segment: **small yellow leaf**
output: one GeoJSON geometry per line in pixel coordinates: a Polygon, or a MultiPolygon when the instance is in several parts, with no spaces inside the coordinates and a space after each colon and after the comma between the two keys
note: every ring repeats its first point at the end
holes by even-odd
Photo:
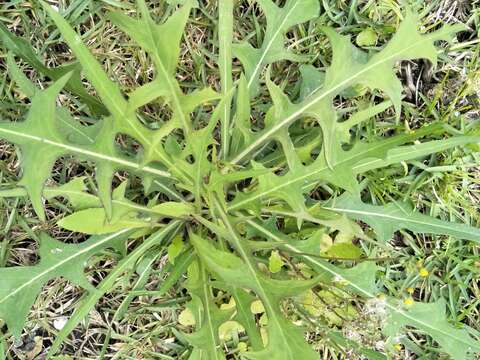
{"type": "Polygon", "coordinates": [[[268,333],[266,329],[262,327],[261,329],[260,327],[260,332],[262,340],[262,341],[265,347],[268,343],[268,333]]]}
{"type": "Polygon", "coordinates": [[[361,249],[351,243],[341,242],[343,243],[336,243],[329,248],[325,253],[327,255],[336,258],[342,258],[357,259],[361,257],[363,253],[361,249]]]}
{"type": "Polygon", "coordinates": [[[262,326],[266,326],[268,323],[268,317],[265,313],[263,314],[262,314],[259,320],[259,324],[262,326]]]}
{"type": "Polygon", "coordinates": [[[328,251],[329,248],[333,245],[333,241],[331,237],[328,234],[324,233],[321,235],[320,244],[320,248],[321,252],[328,251]]]}
{"type": "Polygon", "coordinates": [[[272,251],[270,256],[269,259],[269,269],[271,273],[275,273],[279,272],[284,264],[284,263],[278,252],[279,251],[272,251]]]}
{"type": "Polygon", "coordinates": [[[244,342],[239,342],[237,346],[237,350],[240,352],[246,352],[248,348],[247,344],[244,342]]]}
{"type": "Polygon", "coordinates": [[[172,241],[172,242],[168,247],[168,251],[167,249],[168,254],[168,258],[170,262],[170,263],[174,264],[174,262],[175,258],[179,255],[184,247],[182,236],[176,236],[172,241]]]}
{"type": "Polygon", "coordinates": [[[355,236],[356,235],[349,231],[340,231],[335,237],[335,244],[339,244],[343,243],[352,244],[352,242],[355,236]]]}
{"type": "Polygon", "coordinates": [[[194,326],[196,323],[193,313],[187,308],[186,307],[179,315],[178,320],[179,324],[183,325],[184,326],[194,326]]]}
{"type": "Polygon", "coordinates": [[[264,306],[262,302],[260,300],[257,300],[253,301],[250,308],[252,313],[255,314],[260,314],[265,312],[264,306]]]}
{"type": "Polygon", "coordinates": [[[371,28],[366,28],[357,35],[356,40],[357,45],[363,47],[369,46],[373,46],[377,43],[378,37],[377,33],[371,28]]]}
{"type": "Polygon", "coordinates": [[[223,303],[220,305],[220,309],[223,310],[227,310],[235,308],[236,304],[234,299],[235,298],[231,297],[228,303],[223,303]]]}
{"type": "Polygon", "coordinates": [[[238,322],[234,321],[228,321],[219,326],[218,332],[219,330],[219,337],[221,341],[228,341],[232,339],[232,334],[244,332],[245,330],[238,322]]]}

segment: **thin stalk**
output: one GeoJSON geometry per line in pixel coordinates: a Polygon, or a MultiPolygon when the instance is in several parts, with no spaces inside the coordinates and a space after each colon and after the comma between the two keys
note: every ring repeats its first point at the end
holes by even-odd
{"type": "MultiPolygon", "coordinates": [[[[219,23],[218,27],[219,49],[219,63],[221,83],[221,91],[224,98],[230,92],[233,86],[232,75],[232,53],[233,25],[233,0],[223,0],[219,2],[219,23]]],[[[222,158],[226,159],[228,155],[230,139],[230,110],[231,102],[229,101],[224,103],[221,116],[221,154],[222,158]]]]}

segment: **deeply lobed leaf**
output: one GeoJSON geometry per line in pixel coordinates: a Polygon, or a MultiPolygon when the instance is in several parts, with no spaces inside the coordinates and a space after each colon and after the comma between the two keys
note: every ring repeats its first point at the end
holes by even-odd
{"type": "Polygon", "coordinates": [[[118,248],[129,234],[130,230],[126,229],[101,237],[92,237],[87,241],[80,244],[65,244],[52,238],[45,234],[39,234],[40,244],[39,249],[40,261],[37,265],[24,267],[12,267],[0,269],[0,318],[6,321],[10,331],[19,339],[28,313],[36,298],[45,284],[50,280],[62,277],[90,291],[96,291],[84,274],[84,265],[91,256],[107,248],[118,248]]]}
{"type": "MultiPolygon", "coordinates": [[[[190,12],[199,4],[193,0],[187,0],[161,24],[154,21],[144,0],[137,0],[139,14],[136,18],[113,12],[109,18],[152,58],[156,78],[130,92],[127,99],[61,15],[47,5],[43,5],[80,62],[60,69],[46,69],[26,44],[0,27],[0,35],[11,51],[56,81],[47,90],[39,90],[23,75],[10,54],[8,64],[11,78],[33,100],[25,122],[0,122],[0,136],[21,147],[23,173],[18,188],[1,191],[0,196],[29,196],[39,217],[44,220],[43,200],[64,197],[74,210],[57,224],[71,230],[95,235],[82,244],[66,245],[41,234],[40,262],[33,266],[0,269],[0,316],[11,331],[19,337],[27,313],[44,283],[62,276],[90,291],[87,300],[62,333],[63,339],[105,289],[94,290],[85,278],[82,265],[93,255],[109,247],[117,247],[128,237],[137,238],[163,228],[140,244],[113,273],[116,277],[174,228],[185,222],[189,245],[181,252],[185,242],[173,242],[168,251],[174,270],[162,286],[162,294],[188,270],[185,286],[192,298],[188,306],[195,319],[195,331],[182,335],[193,347],[190,359],[226,359],[219,330],[227,321],[237,321],[248,337],[249,349],[241,355],[250,359],[317,359],[318,355],[305,340],[302,327],[294,325],[283,309],[286,298],[295,298],[314,286],[333,287],[383,304],[386,316],[383,331],[390,341],[411,327],[429,334],[446,353],[459,360],[480,351],[479,343],[464,329],[455,328],[448,322],[444,302],[406,305],[390,297],[379,297],[383,290],[377,282],[378,265],[361,257],[364,253],[354,246],[351,238],[368,239],[354,219],[365,222],[375,230],[378,240],[385,242],[401,229],[479,241],[479,230],[462,224],[449,223],[420,214],[403,202],[377,206],[360,201],[358,176],[367,171],[422,157],[457,146],[478,142],[480,137],[467,135],[438,139],[446,131],[438,124],[368,142],[364,139],[351,140],[351,131],[392,106],[400,117],[402,87],[394,69],[397,61],[424,58],[436,64],[435,40],[449,40],[459,27],[446,26],[429,34],[420,34],[416,16],[409,12],[391,41],[379,52],[367,54],[352,45],[350,39],[327,27],[321,30],[328,36],[333,52],[331,64],[324,73],[309,64],[301,67],[302,80],[299,99],[290,99],[266,70],[264,82],[271,99],[264,120],[265,128],[254,133],[250,117],[259,110],[251,100],[259,93],[264,67],[280,60],[300,61],[304,59],[284,47],[284,36],[292,27],[315,18],[321,8],[317,0],[287,0],[282,8],[270,0],[256,0],[266,18],[266,30],[258,49],[246,41],[230,46],[234,31],[226,27],[233,18],[233,1],[225,0],[219,8],[220,53],[221,87],[220,94],[207,87],[186,93],[176,76],[182,39],[190,12]],[[82,177],[56,187],[43,187],[57,158],[69,155],[96,162],[97,195],[88,193],[82,177]],[[334,109],[335,97],[349,97],[353,87],[360,85],[379,90],[390,99],[355,112],[343,120],[344,109],[334,109]],[[77,122],[65,109],[56,106],[56,98],[64,88],[79,96],[90,108],[93,115],[105,116],[89,128],[77,122]],[[148,200],[142,205],[127,198],[125,181],[112,192],[113,173],[122,169],[140,177],[148,200]],[[156,101],[166,102],[173,115],[156,129],[138,120],[139,108],[156,101]],[[325,202],[314,202],[307,196],[316,186],[328,184],[342,194],[325,202]],[[140,144],[141,150],[129,156],[121,154],[115,140],[118,135],[128,135],[140,144]],[[218,308],[214,296],[217,289],[227,292],[236,302],[230,311],[218,308]],[[96,90],[102,103],[86,94],[80,83],[79,67],[96,90]],[[194,121],[190,116],[199,106],[219,100],[215,109],[194,121]],[[238,57],[244,69],[237,84],[233,84],[231,57],[238,57]],[[265,311],[264,326],[252,315],[251,306],[260,302],[265,311]],[[301,281],[295,267],[301,267],[308,276],[301,281]],[[322,251],[324,237],[331,239],[328,251],[322,251]],[[347,264],[341,264],[339,254],[346,254],[347,264]],[[269,272],[260,266],[269,259],[269,272]],[[279,146],[273,149],[266,146],[273,141],[279,146]],[[339,232],[333,245],[330,235],[339,232]],[[436,319],[427,315],[435,310],[436,319]]],[[[61,344],[55,341],[54,352],[61,344]]]]}

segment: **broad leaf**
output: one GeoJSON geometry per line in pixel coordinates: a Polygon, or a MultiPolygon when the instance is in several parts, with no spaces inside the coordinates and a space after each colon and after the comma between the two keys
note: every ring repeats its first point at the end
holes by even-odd
{"type": "Polygon", "coordinates": [[[166,202],[156,205],[143,206],[129,200],[125,196],[125,192],[127,183],[125,182],[113,191],[112,200],[112,216],[108,218],[105,210],[98,201],[97,207],[92,201],[98,199],[84,192],[79,194],[78,192],[70,193],[64,189],[46,189],[45,194],[67,196],[69,200],[77,203],[76,209],[82,208],[72,214],[65,217],[58,222],[59,226],[72,231],[82,232],[88,234],[105,234],[125,229],[154,228],[162,225],[158,222],[165,218],[186,218],[194,212],[193,206],[188,203],[176,202],[166,202]],[[91,202],[88,207],[85,206],[87,202],[91,202]]]}

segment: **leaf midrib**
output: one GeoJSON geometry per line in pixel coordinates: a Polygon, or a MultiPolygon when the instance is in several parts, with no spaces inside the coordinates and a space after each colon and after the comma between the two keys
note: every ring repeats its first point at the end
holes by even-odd
{"type": "MultiPolygon", "coordinates": [[[[34,276],[29,280],[11,292],[6,296],[0,299],[0,304],[4,302],[15,295],[20,292],[25,288],[39,281],[50,273],[54,272],[57,269],[81,255],[87,253],[96,248],[101,246],[105,243],[121,235],[131,231],[131,229],[124,229],[108,236],[100,240],[85,248],[78,251],[72,255],[65,258],[60,261],[54,265],[50,267],[38,274],[34,276]]],[[[33,267],[42,265],[39,264],[33,267]]]]}
{"type": "Polygon", "coordinates": [[[139,171],[143,171],[151,174],[164,177],[171,178],[170,173],[148,166],[143,166],[134,162],[104,154],[58,142],[48,139],[37,136],[31,135],[16,131],[3,128],[0,128],[0,134],[1,132],[31,140],[41,143],[56,147],[67,150],[74,153],[107,161],[135,169],[139,171]]]}
{"type": "Polygon", "coordinates": [[[339,89],[346,85],[353,80],[358,77],[369,71],[377,66],[392,60],[393,59],[415,47],[420,46],[423,42],[431,41],[427,35],[423,40],[408,46],[400,51],[367,66],[352,76],[340,82],[328,90],[320,94],[312,100],[308,102],[290,115],[285,118],[263,133],[251,144],[246,148],[231,161],[232,164],[238,164],[243,158],[282,128],[286,127],[298,117],[300,116],[310,108],[328,96],[335,93],[339,89]]]}
{"type": "Polygon", "coordinates": [[[287,13],[280,24],[270,40],[265,47],[262,47],[263,52],[253,71],[251,76],[247,84],[247,87],[249,90],[260,68],[261,67],[266,56],[274,42],[277,38],[282,32],[285,24],[294,10],[298,6],[299,1],[297,1],[287,13]]]}
{"type": "MultiPolygon", "coordinates": [[[[319,173],[329,170],[329,166],[325,165],[323,167],[315,169],[303,175],[282,183],[263,192],[247,198],[231,206],[227,207],[227,210],[234,210],[250,202],[301,181],[319,173]]],[[[352,154],[351,152],[347,153],[351,156],[347,156],[332,166],[334,167],[346,164],[356,158],[362,158],[363,154],[374,151],[378,148],[385,146],[385,144],[379,142],[371,144],[371,146],[359,153],[352,154]]],[[[396,157],[395,159],[396,154],[387,154],[385,160],[375,158],[368,162],[356,163],[352,168],[353,173],[358,173],[358,168],[362,168],[368,165],[374,164],[378,162],[383,166],[383,161],[387,161],[390,163],[397,162],[396,157]]],[[[479,140],[479,137],[472,136],[464,137],[466,142],[475,141],[479,140]]],[[[402,152],[402,158],[404,158],[406,154],[414,154],[419,150],[412,148],[412,150],[408,152],[402,152]]],[[[302,186],[304,190],[315,184],[316,181],[312,181],[302,186]]],[[[413,145],[408,145],[404,148],[411,147],[413,145]]],[[[393,148],[388,151],[394,150],[399,148],[393,148]]],[[[422,145],[431,143],[424,142],[422,145]]],[[[451,146],[455,146],[459,144],[454,144],[451,146]]],[[[374,168],[369,168],[370,170],[374,168]]]]}
{"type": "MultiPolygon", "coordinates": [[[[141,133],[135,124],[142,126],[140,123],[136,123],[134,118],[126,112],[128,104],[122,96],[116,85],[109,79],[97,61],[82,41],[80,37],[70,26],[66,20],[49,5],[42,3],[42,4],[57,25],[63,36],[78,58],[82,66],[90,76],[96,78],[100,73],[100,81],[94,80],[95,85],[100,97],[104,97],[108,99],[110,106],[114,107],[114,116],[119,122],[126,120],[129,126],[145,144],[152,147],[152,143],[141,133]],[[117,91],[112,92],[107,84],[110,84],[112,88],[117,91]],[[94,75],[94,72],[99,73],[94,75]],[[132,118],[135,123],[132,123],[132,118]]],[[[155,147],[154,152],[170,167],[174,166],[169,159],[164,157],[155,147]]]]}
{"type": "MultiPolygon", "coordinates": [[[[232,71],[232,50],[233,28],[233,0],[221,0],[218,5],[219,21],[218,30],[219,42],[219,56],[221,79],[221,91],[223,96],[226,97],[233,86],[232,71]]],[[[231,113],[230,109],[231,101],[223,105],[223,111],[221,129],[221,153],[224,159],[226,159],[228,155],[230,144],[230,139],[231,113]]]]}
{"type": "MultiPolygon", "coordinates": [[[[431,226],[444,229],[451,230],[452,224],[447,225],[445,224],[436,223],[434,224],[417,220],[410,218],[411,214],[405,214],[405,217],[396,216],[386,212],[377,212],[362,210],[356,210],[343,208],[339,207],[332,206],[330,207],[323,207],[323,209],[329,210],[342,213],[347,213],[375,217],[388,219],[403,222],[407,222],[416,224],[420,225],[431,226]]],[[[462,232],[466,234],[480,238],[480,232],[477,234],[470,232],[476,229],[468,227],[467,229],[463,230],[456,230],[454,231],[462,232]]],[[[476,242],[480,242],[480,239],[470,238],[468,239],[476,242]]],[[[425,216],[425,215],[417,213],[412,214],[417,215],[425,216]]],[[[437,220],[436,222],[440,221],[436,218],[432,218],[432,220],[437,220]]],[[[462,225],[464,224],[459,224],[453,223],[456,225],[462,225]]]]}

